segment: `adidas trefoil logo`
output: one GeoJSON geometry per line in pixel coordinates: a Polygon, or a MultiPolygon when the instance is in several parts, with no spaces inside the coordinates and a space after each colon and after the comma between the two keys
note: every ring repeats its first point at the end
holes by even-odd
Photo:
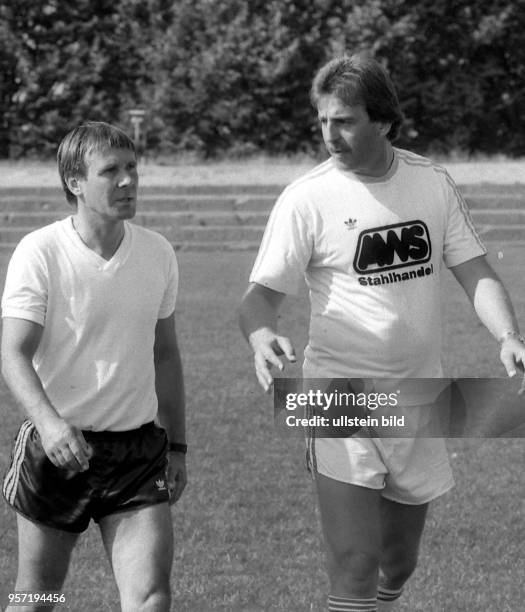
{"type": "Polygon", "coordinates": [[[166,488],[165,482],[163,479],[159,479],[155,481],[155,485],[157,486],[158,491],[162,491],[167,489],[166,488]]]}
{"type": "Polygon", "coordinates": [[[350,218],[344,222],[348,230],[355,229],[357,221],[357,219],[354,219],[350,218]]]}

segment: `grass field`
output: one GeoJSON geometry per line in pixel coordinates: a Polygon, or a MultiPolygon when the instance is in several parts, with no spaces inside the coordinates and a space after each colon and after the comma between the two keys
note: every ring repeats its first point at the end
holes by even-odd
{"type": "MultiPolygon", "coordinates": [[[[190,483],[184,496],[173,512],[176,546],[173,576],[174,609],[181,612],[254,611],[304,612],[324,610],[328,584],[323,565],[322,543],[312,486],[304,468],[304,449],[300,439],[284,440],[274,435],[271,398],[263,395],[255,383],[250,354],[237,329],[236,308],[255,254],[251,253],[183,253],[179,255],[182,278],[178,313],[178,330],[187,379],[190,483]]],[[[522,577],[525,573],[525,561],[522,551],[525,534],[523,491],[525,447],[522,439],[468,440],[449,441],[457,487],[433,505],[425,533],[419,567],[398,609],[404,612],[518,612],[523,609],[522,577]]],[[[447,371],[457,376],[504,376],[497,358],[497,345],[476,321],[466,299],[448,276],[444,280],[444,360],[447,371]]],[[[117,595],[96,529],[91,527],[76,551],[65,587],[68,604],[59,609],[77,612],[118,610],[117,595]]],[[[16,571],[15,519],[3,500],[0,504],[0,608],[13,582],[16,571]]],[[[508,247],[502,260],[492,260],[511,292],[521,321],[525,321],[524,247],[508,247]]],[[[6,469],[11,442],[20,421],[4,385],[0,382],[0,472],[6,469]]],[[[307,315],[304,296],[287,301],[281,324],[300,346],[304,346],[307,315]]],[[[0,259],[0,279],[4,276],[6,258],[0,259]]]]}

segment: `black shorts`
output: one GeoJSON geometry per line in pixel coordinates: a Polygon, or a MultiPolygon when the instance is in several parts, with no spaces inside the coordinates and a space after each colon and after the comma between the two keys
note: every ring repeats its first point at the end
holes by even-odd
{"type": "Polygon", "coordinates": [[[121,432],[101,432],[83,431],[84,436],[95,452],[89,462],[89,470],[79,472],[55,467],[45,454],[37,430],[30,421],[24,421],[15,440],[10,467],[3,482],[3,493],[6,500],[16,511],[33,521],[61,530],[79,533],[87,528],[92,517],[96,522],[108,515],[168,501],[169,497],[166,478],[167,458],[167,438],[165,430],[150,422],[137,429],[121,432]]]}

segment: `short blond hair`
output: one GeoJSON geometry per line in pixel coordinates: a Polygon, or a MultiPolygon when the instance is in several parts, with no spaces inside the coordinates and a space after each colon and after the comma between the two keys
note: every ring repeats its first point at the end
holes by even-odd
{"type": "Polygon", "coordinates": [[[67,179],[73,177],[80,177],[85,178],[87,170],[86,163],[86,156],[93,151],[98,151],[108,148],[128,149],[135,153],[135,147],[133,141],[123,130],[106,122],[90,121],[76,127],[67,134],[60,143],[57,155],[58,168],[61,181],[68,202],[75,206],[77,202],[77,198],[69,189],[67,185],[67,179]]]}

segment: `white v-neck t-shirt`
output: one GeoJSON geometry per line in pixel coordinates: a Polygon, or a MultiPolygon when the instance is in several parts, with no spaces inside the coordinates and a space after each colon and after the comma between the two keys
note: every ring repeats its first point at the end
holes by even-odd
{"type": "Polygon", "coordinates": [[[338,169],[331,159],[320,165],[290,185],[279,198],[271,214],[251,276],[250,281],[286,294],[296,293],[303,276],[309,289],[311,315],[308,346],[305,351],[304,376],[314,378],[349,377],[407,379],[441,377],[440,273],[443,262],[448,268],[487,253],[475,230],[464,200],[446,171],[429,160],[404,150],[394,149],[394,161],[387,174],[377,179],[368,179],[338,169]]]}
{"type": "Polygon", "coordinates": [[[86,246],[74,229],[71,216],[29,234],[18,245],[9,263],[2,302],[2,316],[25,319],[43,326],[41,341],[32,361],[47,395],[59,414],[70,423],[83,429],[123,431],[136,428],[157,417],[153,352],[156,321],[169,316],[174,312],[178,283],[178,266],[173,249],[164,236],[125,221],[123,241],[108,262],[86,246]]]}

